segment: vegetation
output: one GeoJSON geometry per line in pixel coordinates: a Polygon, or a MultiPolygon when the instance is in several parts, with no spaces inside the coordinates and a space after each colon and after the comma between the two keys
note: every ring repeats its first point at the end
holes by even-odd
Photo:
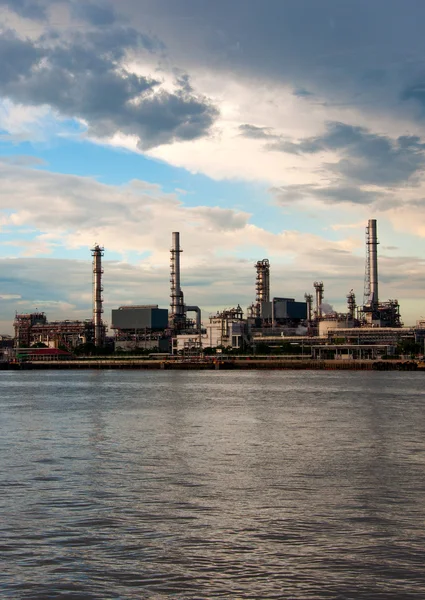
{"type": "Polygon", "coordinates": [[[401,355],[414,357],[421,353],[423,348],[420,344],[412,340],[403,340],[398,343],[396,350],[396,355],[401,355]]]}

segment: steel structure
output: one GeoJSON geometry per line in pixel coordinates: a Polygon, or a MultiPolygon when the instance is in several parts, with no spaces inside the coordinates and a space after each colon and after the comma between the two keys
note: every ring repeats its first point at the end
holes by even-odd
{"type": "Polygon", "coordinates": [[[322,305],[324,297],[324,286],[323,282],[316,282],[318,281],[314,282],[314,286],[316,294],[316,308],[315,313],[316,319],[320,319],[322,316],[322,305]]]}
{"type": "Polygon", "coordinates": [[[270,264],[268,259],[264,259],[257,262],[255,266],[257,272],[256,281],[256,296],[255,317],[262,317],[262,304],[266,302],[270,302],[270,264]]]}
{"type": "Polygon", "coordinates": [[[192,332],[196,331],[199,337],[199,344],[201,347],[201,332],[202,328],[201,319],[201,310],[198,306],[186,305],[184,301],[184,295],[181,288],[180,277],[180,255],[182,251],[180,247],[180,236],[179,232],[172,232],[172,246],[170,251],[171,255],[170,270],[171,296],[171,311],[169,321],[169,326],[174,333],[192,332]],[[192,320],[187,319],[187,312],[196,312],[196,321],[195,326],[192,320]]]}
{"type": "Polygon", "coordinates": [[[103,290],[102,283],[102,277],[103,273],[102,264],[102,258],[104,254],[104,248],[99,246],[97,243],[91,250],[93,261],[93,312],[94,334],[94,342],[96,346],[101,347],[104,345],[104,328],[102,320],[103,306],[102,308],[103,301],[102,294],[103,290]]]}
{"type": "Polygon", "coordinates": [[[31,345],[32,341],[32,329],[36,326],[43,326],[48,322],[44,312],[37,312],[35,313],[30,313],[20,314],[16,313],[14,322],[15,338],[15,347],[27,347],[31,345]]]}
{"type": "Polygon", "coordinates": [[[39,343],[44,344],[50,347],[57,347],[61,346],[71,349],[76,347],[81,344],[89,342],[94,342],[94,325],[92,320],[81,321],[75,320],[71,320],[48,322],[45,313],[31,313],[27,314],[16,314],[14,323],[15,333],[15,347],[20,348],[27,348],[39,343]]]}
{"type": "Polygon", "coordinates": [[[377,248],[378,244],[377,235],[377,221],[374,219],[370,219],[366,228],[366,258],[365,281],[365,297],[364,304],[370,306],[372,310],[376,309],[379,301],[378,292],[378,259],[377,248]]]}
{"type": "Polygon", "coordinates": [[[356,315],[356,309],[357,307],[355,294],[353,290],[350,290],[349,294],[347,296],[347,304],[349,317],[353,320],[355,319],[356,315]]]}
{"type": "Polygon", "coordinates": [[[377,235],[377,223],[375,219],[370,219],[366,228],[366,262],[365,275],[364,304],[360,312],[363,324],[371,324],[382,327],[400,327],[402,323],[401,321],[399,304],[397,300],[390,300],[383,302],[379,302],[378,285],[378,255],[377,248],[378,244],[377,235]]]}
{"type": "Polygon", "coordinates": [[[311,294],[305,293],[304,296],[305,300],[307,304],[307,319],[309,324],[311,324],[313,311],[312,312],[313,299],[313,295],[311,294]]]}
{"type": "Polygon", "coordinates": [[[184,298],[180,283],[180,254],[182,251],[180,247],[180,236],[179,232],[173,232],[172,235],[171,260],[170,264],[171,302],[171,308],[170,321],[172,326],[176,328],[182,327],[185,320],[185,313],[184,298]]]}

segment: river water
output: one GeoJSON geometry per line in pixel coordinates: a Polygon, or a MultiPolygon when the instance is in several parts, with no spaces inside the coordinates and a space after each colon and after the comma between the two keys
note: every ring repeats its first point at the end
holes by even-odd
{"type": "Polygon", "coordinates": [[[299,371],[235,372],[135,371],[9,372],[0,372],[0,598],[20,599],[89,599],[194,598],[393,599],[425,599],[425,379],[422,373],[329,372],[299,371]]]}

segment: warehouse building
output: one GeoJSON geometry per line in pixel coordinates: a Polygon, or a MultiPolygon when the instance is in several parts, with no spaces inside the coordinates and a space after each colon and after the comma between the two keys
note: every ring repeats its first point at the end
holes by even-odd
{"type": "Polygon", "coordinates": [[[135,332],[156,331],[167,329],[168,323],[168,310],[158,308],[158,305],[139,305],[137,306],[122,306],[117,309],[112,309],[112,323],[111,328],[115,330],[116,335],[124,334],[134,334],[135,332]]]}

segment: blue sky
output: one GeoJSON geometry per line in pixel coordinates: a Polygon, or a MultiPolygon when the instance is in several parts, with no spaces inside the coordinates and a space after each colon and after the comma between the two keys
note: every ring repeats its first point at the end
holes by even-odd
{"type": "Polygon", "coordinates": [[[255,298],[255,261],[270,258],[272,294],[302,298],[316,279],[324,280],[326,301],[343,312],[347,293],[353,288],[362,303],[364,268],[364,229],[369,218],[378,218],[380,299],[399,298],[404,323],[412,324],[425,313],[422,297],[425,272],[425,141],[424,43],[421,29],[425,8],[419,1],[289,0],[241,0],[208,2],[201,0],[0,0],[0,171],[0,333],[10,333],[15,311],[45,310],[50,319],[91,317],[91,280],[90,247],[96,242],[105,245],[105,320],[110,320],[110,309],[124,303],[169,303],[169,249],[172,231],[180,231],[183,249],[182,282],[188,304],[200,304],[205,314],[232,305],[248,306],[255,298]]]}

